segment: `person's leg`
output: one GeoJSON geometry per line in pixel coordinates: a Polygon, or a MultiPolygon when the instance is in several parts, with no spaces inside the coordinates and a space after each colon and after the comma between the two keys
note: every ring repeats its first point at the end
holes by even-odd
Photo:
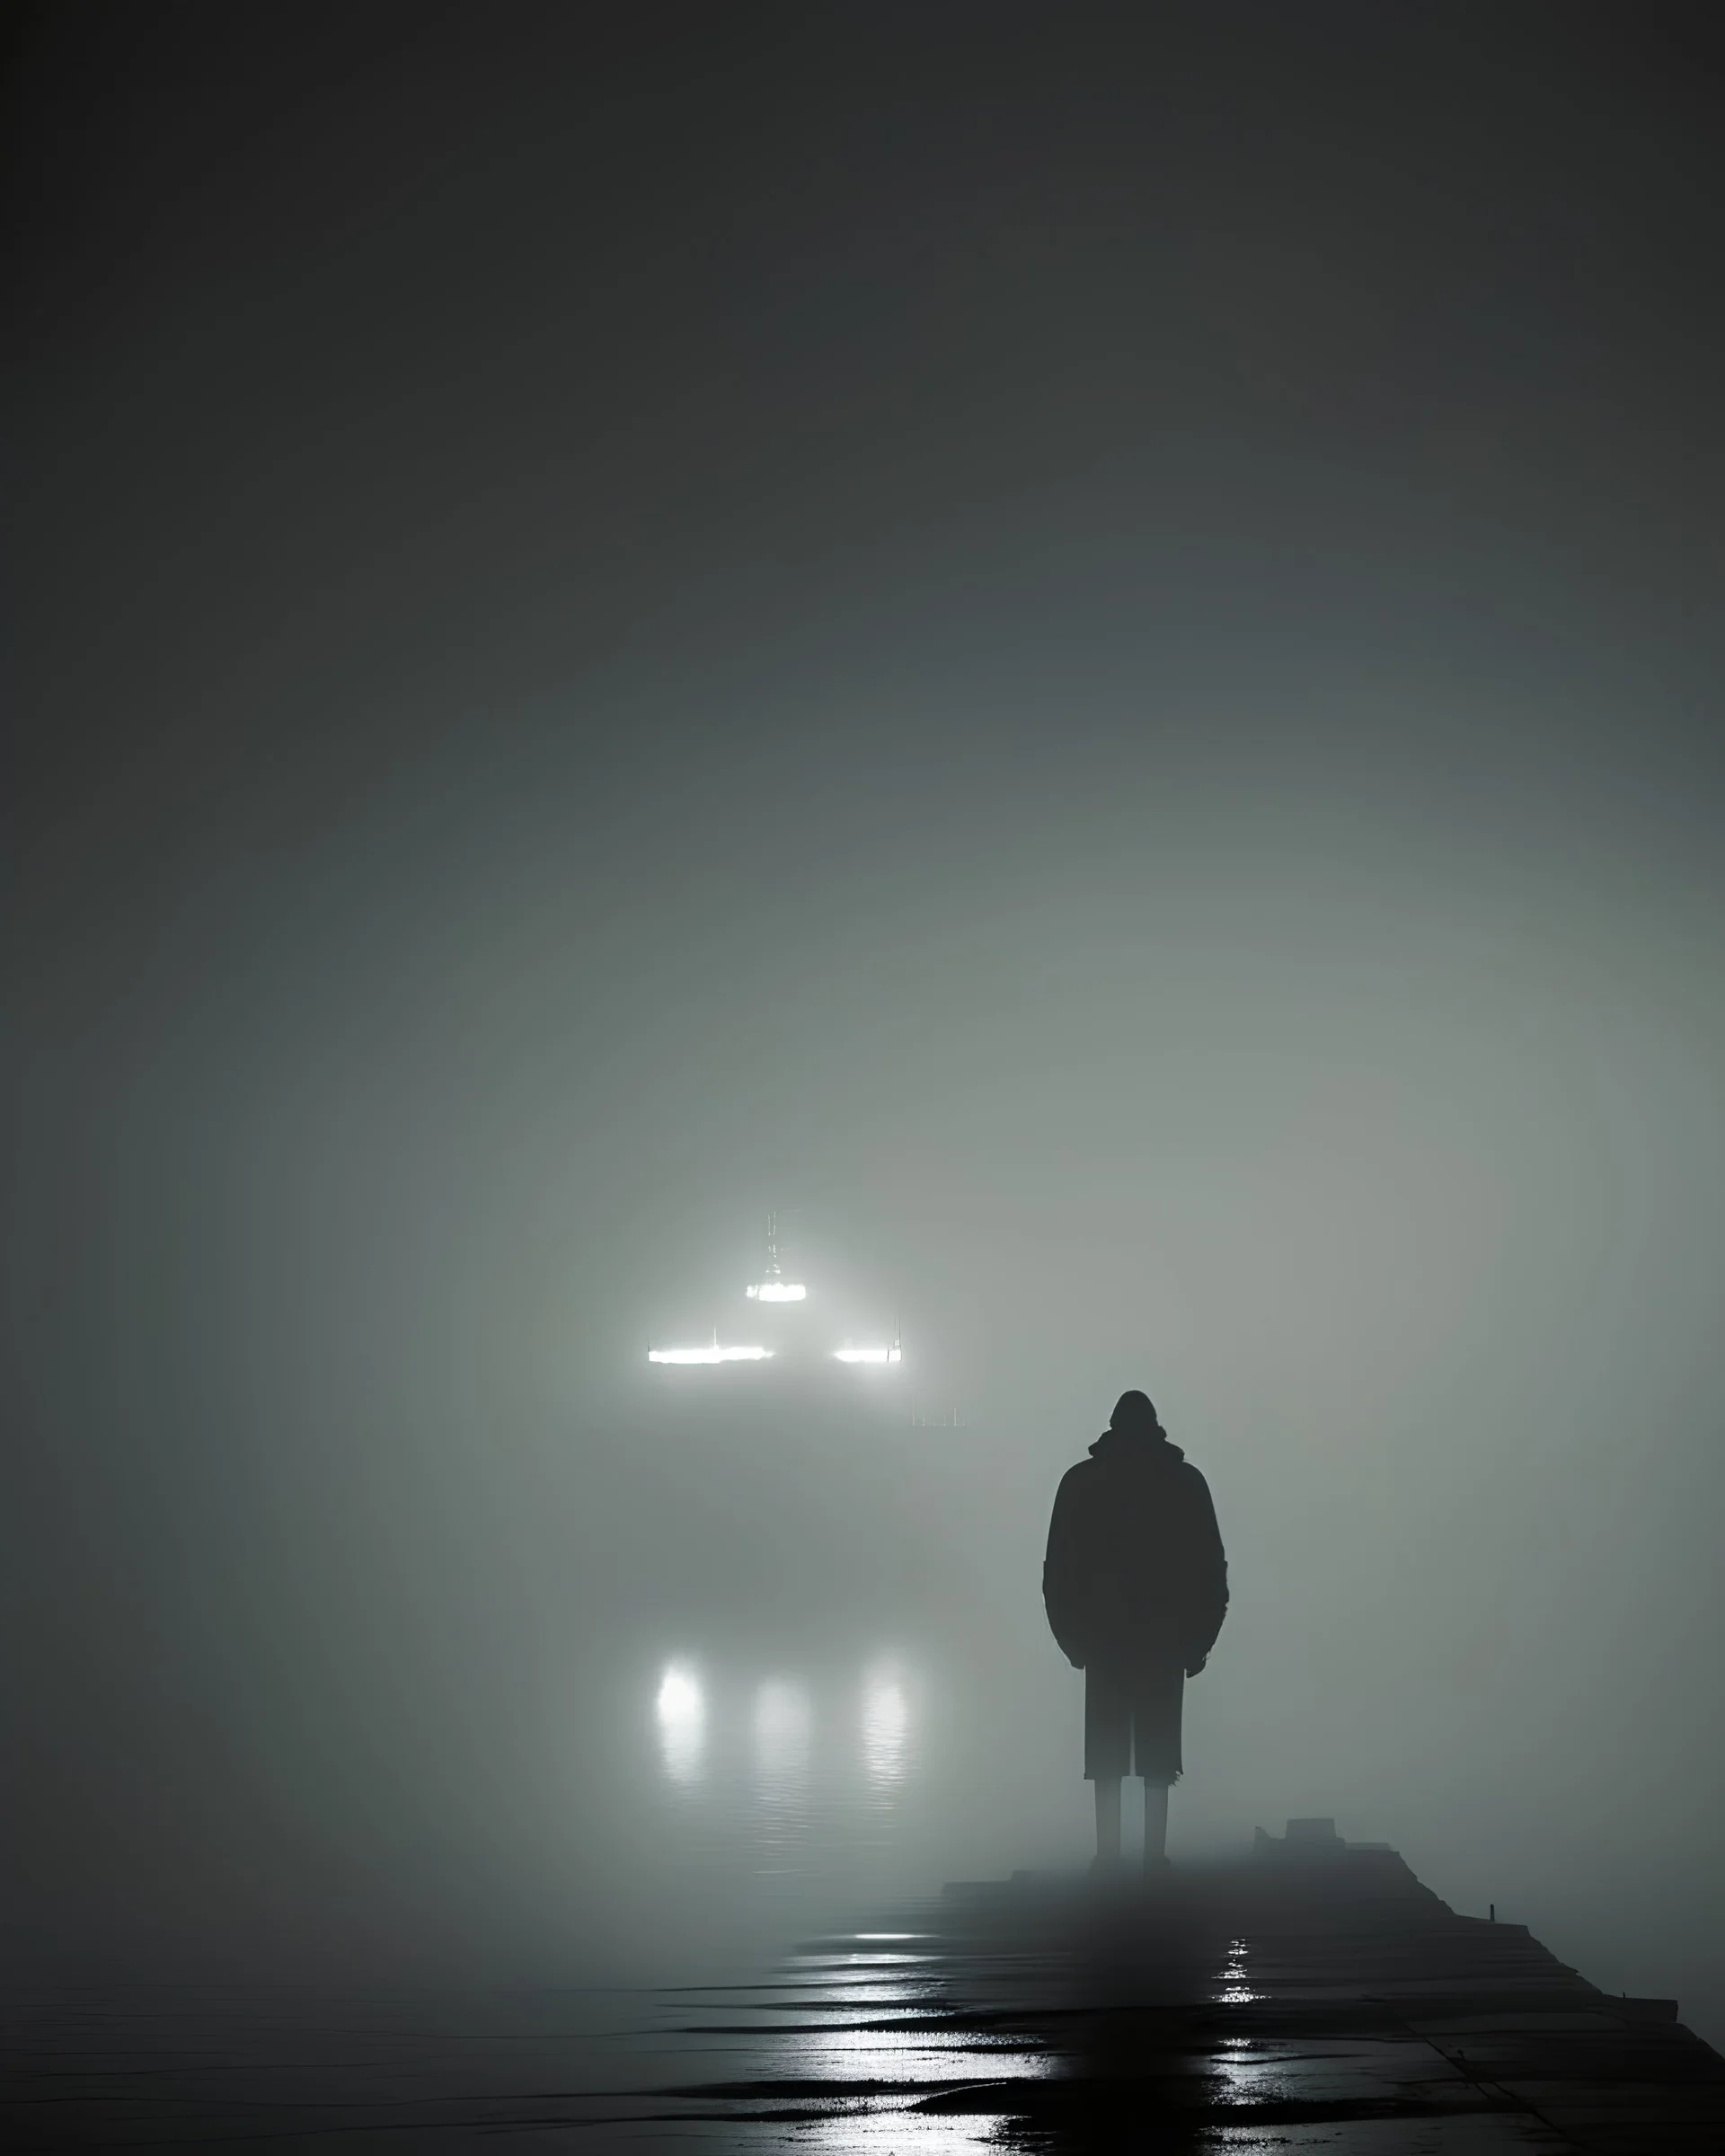
{"type": "Polygon", "coordinates": [[[1130,1708],[1128,1700],[1113,1671],[1093,1664],[1086,1666],[1084,1773],[1094,1783],[1098,1865],[1106,1868],[1118,1862],[1120,1853],[1121,1780],[1130,1770],[1130,1708]]]}
{"type": "Polygon", "coordinates": [[[1105,1863],[1118,1862],[1121,1853],[1121,1778],[1098,1776],[1094,1781],[1094,1794],[1098,1861],[1105,1863]]]}
{"type": "Polygon", "coordinates": [[[1145,1814],[1144,1859],[1146,1870],[1159,1871],[1166,1863],[1165,1849],[1168,1811],[1169,1788],[1166,1783],[1146,1779],[1144,1783],[1145,1814]]]}
{"type": "Polygon", "coordinates": [[[1148,1655],[1135,1671],[1133,1701],[1134,1771],[1143,1779],[1145,1792],[1144,1864],[1147,1874],[1157,1875],[1166,1871],[1166,1833],[1169,1789],[1180,1777],[1181,1766],[1181,1727],[1184,1676],[1182,1664],[1170,1654],[1148,1655]]]}

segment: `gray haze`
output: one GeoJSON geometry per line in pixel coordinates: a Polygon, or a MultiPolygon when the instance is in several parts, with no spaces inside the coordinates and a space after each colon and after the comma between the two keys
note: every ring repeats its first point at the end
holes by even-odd
{"type": "Polygon", "coordinates": [[[1037,1570],[1054,1483],[1137,1384],[1211,1480],[1233,1566],[1233,1613],[1190,1706],[1177,1854],[1312,1810],[1394,1843],[1446,1899],[1517,1918],[1606,1986],[1678,1993],[1697,2026],[1725,2033],[1719,1696],[1725,1163],[1721,1122],[1721,82],[1717,33],[1654,8],[1088,10],[953,7],[838,10],[59,10],[21,32],[9,81],[9,614],[4,1869],[7,1951],[18,1969],[412,1967],[500,1975],[680,1965],[763,1926],[693,1814],[643,1813],[661,1665],[843,1688],[896,1657],[927,1750],[877,1876],[927,1880],[1085,1853],[1075,1680],[1042,1627],[1037,1570]],[[785,1211],[810,1281],[858,1283],[904,1322],[909,1378],[950,1431],[736,1387],[721,1409],[650,1383],[643,1348],[750,1276],[767,1206],[785,1211]]]}

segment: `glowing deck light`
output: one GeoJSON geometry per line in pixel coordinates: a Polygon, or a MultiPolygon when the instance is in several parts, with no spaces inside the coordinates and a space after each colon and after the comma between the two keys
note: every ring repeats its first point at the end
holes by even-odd
{"type": "Polygon", "coordinates": [[[756,1362],[772,1358],[774,1351],[760,1346],[721,1346],[716,1339],[707,1346],[649,1350],[648,1360],[654,1364],[680,1365],[712,1365],[733,1362],[756,1362]]]}
{"type": "Polygon", "coordinates": [[[848,1364],[882,1365],[898,1364],[902,1360],[902,1349],[898,1344],[889,1347],[843,1348],[834,1351],[834,1359],[848,1364]]]}

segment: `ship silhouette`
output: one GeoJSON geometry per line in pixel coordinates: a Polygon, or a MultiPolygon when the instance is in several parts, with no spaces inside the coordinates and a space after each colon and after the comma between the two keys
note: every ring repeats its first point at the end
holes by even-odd
{"type": "Polygon", "coordinates": [[[657,1366],[708,1370],[772,1364],[801,1367],[834,1364],[848,1368],[887,1370],[903,1365],[904,1352],[899,1326],[864,1330],[851,1313],[836,1312],[801,1279],[787,1277],[779,1248],[778,1215],[767,1215],[765,1261],[757,1277],[746,1285],[737,1299],[747,1312],[747,1323],[739,1313],[735,1336],[722,1320],[709,1326],[710,1339],[652,1345],[647,1351],[647,1361],[657,1366]]]}

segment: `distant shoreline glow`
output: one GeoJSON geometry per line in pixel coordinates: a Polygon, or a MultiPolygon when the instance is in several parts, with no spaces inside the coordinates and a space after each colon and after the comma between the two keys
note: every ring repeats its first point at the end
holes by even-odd
{"type": "Polygon", "coordinates": [[[721,1346],[715,1341],[712,1345],[692,1348],[679,1348],[649,1350],[649,1362],[664,1365],[711,1365],[732,1362],[753,1362],[772,1358],[774,1351],[761,1346],[721,1346]]]}

